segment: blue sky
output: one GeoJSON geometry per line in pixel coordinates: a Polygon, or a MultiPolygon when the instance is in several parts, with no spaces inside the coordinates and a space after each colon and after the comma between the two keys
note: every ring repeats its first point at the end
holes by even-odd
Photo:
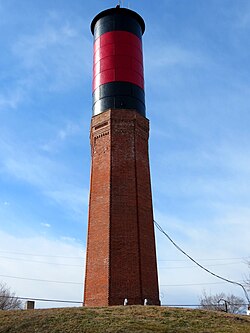
{"type": "MultiPolygon", "coordinates": [[[[100,11],[116,5],[116,1],[44,0],[0,0],[0,277],[0,281],[6,282],[20,296],[81,300],[86,240],[90,162],[89,129],[91,114],[92,37],[89,26],[92,18],[100,11]],[[18,279],[14,277],[71,282],[76,284],[68,284],[18,279]]],[[[250,64],[249,60],[250,4],[247,0],[164,0],[156,3],[135,0],[123,3],[143,16],[146,22],[146,30],[143,41],[146,89],[147,116],[150,120],[150,159],[155,218],[180,246],[215,272],[231,279],[242,281],[248,269],[242,258],[249,257],[250,179],[250,101],[250,64]]],[[[194,267],[160,234],[156,231],[162,304],[196,304],[203,289],[212,293],[223,291],[243,296],[241,290],[223,283],[194,267]]],[[[39,303],[40,307],[52,305],[39,303]]]]}

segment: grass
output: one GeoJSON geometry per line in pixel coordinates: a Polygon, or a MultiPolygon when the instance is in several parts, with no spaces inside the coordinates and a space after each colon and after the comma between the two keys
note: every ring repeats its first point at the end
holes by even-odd
{"type": "Polygon", "coordinates": [[[49,309],[43,310],[15,311],[0,311],[0,333],[82,333],[131,333],[135,332],[140,333],[158,332],[171,333],[250,333],[250,317],[247,316],[233,315],[217,312],[199,310],[181,309],[161,307],[125,306],[127,307],[80,308],[49,309]]]}

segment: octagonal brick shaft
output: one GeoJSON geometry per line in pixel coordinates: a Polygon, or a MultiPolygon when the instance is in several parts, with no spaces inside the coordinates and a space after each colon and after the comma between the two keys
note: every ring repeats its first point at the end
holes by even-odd
{"type": "Polygon", "coordinates": [[[92,31],[95,37],[94,49],[93,114],[91,125],[91,153],[92,157],[89,208],[89,215],[84,302],[85,306],[123,305],[125,299],[131,304],[143,304],[146,298],[149,304],[159,305],[159,295],[154,231],[148,148],[149,121],[145,117],[143,67],[141,37],[145,28],[143,19],[136,13],[130,10],[122,8],[113,8],[105,11],[97,15],[92,22],[92,31]]]}

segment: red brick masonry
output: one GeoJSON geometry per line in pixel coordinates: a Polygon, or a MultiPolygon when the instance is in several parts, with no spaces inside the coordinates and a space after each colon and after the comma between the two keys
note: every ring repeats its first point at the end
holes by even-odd
{"type": "Polygon", "coordinates": [[[91,306],[122,305],[126,297],[128,304],[143,304],[145,298],[149,304],[159,305],[159,297],[152,204],[148,149],[149,121],[135,110],[109,110],[93,117],[91,127],[91,143],[92,157],[88,232],[84,305],[91,306]]]}

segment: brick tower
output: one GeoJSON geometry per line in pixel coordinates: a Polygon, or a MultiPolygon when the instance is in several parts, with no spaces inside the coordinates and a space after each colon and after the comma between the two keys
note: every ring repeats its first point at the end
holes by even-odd
{"type": "Polygon", "coordinates": [[[143,304],[145,299],[150,304],[159,305],[159,296],[151,190],[148,150],[149,122],[145,115],[142,38],[145,28],[143,18],[133,11],[118,6],[99,13],[92,22],[91,29],[94,36],[93,104],[93,113],[90,136],[92,156],[87,249],[84,306],[91,306],[122,305],[127,298],[129,305],[136,304],[143,304]]]}

